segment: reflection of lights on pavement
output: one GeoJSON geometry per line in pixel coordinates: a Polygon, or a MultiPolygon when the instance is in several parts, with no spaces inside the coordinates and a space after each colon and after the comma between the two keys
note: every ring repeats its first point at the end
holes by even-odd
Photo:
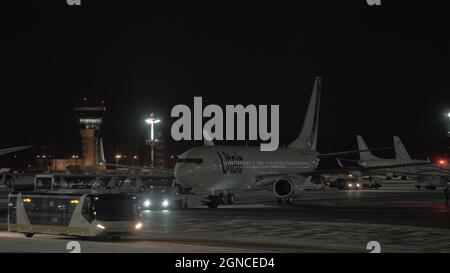
{"type": "Polygon", "coordinates": [[[98,223],[97,228],[100,229],[104,230],[105,228],[103,225],[99,224],[98,223]]]}

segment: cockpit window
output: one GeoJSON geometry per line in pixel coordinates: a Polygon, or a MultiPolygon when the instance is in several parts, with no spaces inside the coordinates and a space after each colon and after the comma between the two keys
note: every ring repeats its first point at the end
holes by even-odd
{"type": "Polygon", "coordinates": [[[203,159],[195,158],[181,158],[177,159],[176,163],[188,163],[201,164],[203,163],[203,159]]]}

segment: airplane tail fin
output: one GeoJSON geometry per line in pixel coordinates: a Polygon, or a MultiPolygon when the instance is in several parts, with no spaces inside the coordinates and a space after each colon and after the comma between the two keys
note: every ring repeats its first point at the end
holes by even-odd
{"type": "Polygon", "coordinates": [[[396,154],[396,158],[401,160],[410,161],[411,159],[411,158],[405,147],[402,142],[398,136],[394,136],[393,139],[395,152],[396,154]]]}
{"type": "Polygon", "coordinates": [[[358,149],[361,150],[368,150],[366,151],[358,153],[360,154],[360,160],[370,160],[379,159],[379,158],[373,155],[369,150],[366,144],[361,135],[358,135],[357,137],[358,149]]]}
{"type": "Polygon", "coordinates": [[[321,91],[322,81],[321,77],[316,77],[314,87],[310,98],[309,103],[301,132],[297,139],[292,142],[288,147],[293,148],[308,150],[316,150],[317,143],[318,127],[319,116],[320,100],[320,95],[321,91]]]}

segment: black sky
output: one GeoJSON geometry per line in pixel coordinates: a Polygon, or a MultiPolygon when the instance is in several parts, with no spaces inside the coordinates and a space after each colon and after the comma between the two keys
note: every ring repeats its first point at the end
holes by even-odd
{"type": "Polygon", "coordinates": [[[444,134],[450,127],[442,113],[450,108],[450,26],[445,7],[423,1],[382,1],[382,7],[369,7],[364,0],[344,1],[296,1],[296,5],[271,1],[208,2],[188,1],[118,1],[82,0],[82,7],[69,7],[64,0],[46,1],[10,1],[1,6],[0,118],[2,126],[1,147],[28,144],[50,147],[60,156],[77,152],[79,138],[72,109],[86,96],[91,103],[105,99],[108,111],[104,134],[109,142],[134,142],[144,140],[149,130],[142,121],[147,113],[154,111],[164,119],[164,131],[167,135],[174,120],[169,118],[170,108],[179,103],[192,105],[194,96],[203,96],[204,104],[279,104],[281,111],[280,135],[282,143],[286,144],[298,135],[315,74],[324,76],[321,111],[319,149],[325,152],[356,147],[354,135],[363,134],[371,145],[391,145],[392,135],[399,135],[414,155],[421,157],[447,153],[444,134]]]}

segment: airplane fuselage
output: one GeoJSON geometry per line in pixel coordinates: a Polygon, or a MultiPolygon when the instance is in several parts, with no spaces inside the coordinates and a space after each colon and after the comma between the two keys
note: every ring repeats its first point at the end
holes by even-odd
{"type": "Polygon", "coordinates": [[[274,177],[310,171],[314,171],[317,167],[319,161],[317,152],[313,151],[290,148],[280,148],[276,151],[270,152],[261,152],[259,147],[225,146],[202,146],[190,150],[182,154],[175,166],[175,176],[177,180],[182,186],[200,191],[231,190],[239,190],[250,183],[254,182],[256,177],[274,177]]]}
{"type": "Polygon", "coordinates": [[[442,178],[444,181],[447,176],[448,181],[450,178],[450,169],[447,167],[441,166],[437,164],[420,166],[409,166],[403,167],[389,168],[389,165],[423,163],[425,164],[429,161],[423,160],[418,160],[414,159],[410,160],[394,159],[378,159],[372,160],[358,161],[359,165],[363,167],[375,167],[386,166],[386,169],[381,169],[373,172],[373,173],[384,174],[407,173],[406,177],[407,176],[413,177],[430,176],[434,176],[437,178],[442,178]]]}
{"type": "Polygon", "coordinates": [[[450,181],[450,168],[447,167],[449,166],[443,166],[436,164],[432,164],[434,165],[424,166],[418,166],[410,167],[410,168],[409,172],[419,180],[426,180],[426,177],[430,177],[431,179],[438,180],[444,183],[450,181]]]}

